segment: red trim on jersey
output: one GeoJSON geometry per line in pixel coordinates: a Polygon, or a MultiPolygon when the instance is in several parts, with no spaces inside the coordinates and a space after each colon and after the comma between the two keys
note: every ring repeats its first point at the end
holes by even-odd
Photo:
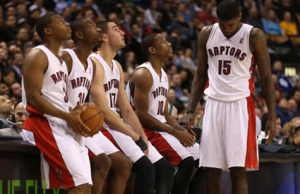
{"type": "Polygon", "coordinates": [[[209,80],[208,78],[206,84],[205,88],[206,90],[209,86],[209,80]]]}
{"type": "Polygon", "coordinates": [[[178,154],[162,136],[160,133],[156,133],[152,130],[146,129],[144,128],[145,133],[152,145],[156,148],[158,152],[172,164],[177,166],[182,160],[182,159],[178,154]]]}
{"type": "Polygon", "coordinates": [[[38,111],[31,106],[27,104],[26,107],[26,109],[29,113],[38,115],[43,116],[44,114],[38,111]]]}
{"type": "Polygon", "coordinates": [[[249,69],[250,77],[251,78],[247,81],[249,82],[249,86],[250,94],[251,94],[253,93],[255,89],[254,88],[254,81],[255,67],[256,63],[255,62],[254,55],[251,60],[251,65],[249,69]]]}
{"type": "Polygon", "coordinates": [[[119,149],[122,153],[124,153],[120,147],[119,147],[117,143],[113,137],[106,128],[102,128],[101,131],[104,135],[105,136],[119,149]]]}
{"type": "Polygon", "coordinates": [[[23,128],[28,130],[33,131],[34,136],[36,145],[41,152],[43,153],[44,157],[47,162],[49,166],[49,179],[50,189],[59,189],[62,185],[66,188],[70,188],[75,186],[72,176],[69,171],[63,159],[57,144],[51,128],[48,121],[45,117],[35,116],[31,115],[24,121],[23,128]]]}
{"type": "Polygon", "coordinates": [[[88,150],[88,154],[90,159],[92,159],[96,157],[96,155],[87,147],[86,147],[88,150]]]}
{"type": "Polygon", "coordinates": [[[245,167],[248,169],[258,169],[258,159],[257,154],[256,135],[256,122],[255,109],[255,105],[254,101],[251,96],[247,98],[247,105],[249,121],[248,122],[248,130],[247,147],[246,156],[245,167]]]}

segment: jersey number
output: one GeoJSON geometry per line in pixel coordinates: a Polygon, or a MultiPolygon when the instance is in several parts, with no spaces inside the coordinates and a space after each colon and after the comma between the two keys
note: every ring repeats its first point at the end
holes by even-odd
{"type": "Polygon", "coordinates": [[[79,99],[77,103],[77,105],[83,104],[85,101],[85,95],[87,94],[80,92],[82,93],[79,93],[78,97],[79,99]]]}
{"type": "Polygon", "coordinates": [[[219,60],[218,73],[218,74],[222,75],[220,74],[229,75],[231,72],[231,61],[227,60],[219,60]]]}
{"type": "Polygon", "coordinates": [[[165,115],[163,114],[164,112],[163,108],[164,106],[164,101],[160,101],[159,100],[158,105],[157,115],[165,115]]]}
{"type": "Polygon", "coordinates": [[[110,99],[110,107],[112,108],[116,107],[115,99],[116,97],[116,93],[109,93],[110,99]]]}

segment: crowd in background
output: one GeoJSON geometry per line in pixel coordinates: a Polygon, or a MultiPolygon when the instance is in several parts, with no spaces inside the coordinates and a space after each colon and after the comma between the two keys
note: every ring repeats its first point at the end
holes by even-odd
{"type": "MultiPolygon", "coordinates": [[[[95,0],[77,0],[72,1],[62,0],[36,0],[32,1],[20,0],[1,0],[0,5],[0,112],[0,128],[4,128],[5,119],[12,117],[10,113],[14,112],[14,105],[21,100],[21,91],[22,65],[26,56],[31,49],[41,43],[40,39],[35,30],[35,24],[39,17],[50,11],[54,11],[62,15],[68,23],[80,18],[87,17],[95,21],[96,23],[104,19],[108,19],[114,22],[125,32],[126,48],[118,52],[116,59],[120,62],[124,70],[126,83],[137,66],[146,61],[146,57],[142,54],[140,47],[143,37],[152,33],[161,33],[172,45],[175,55],[166,63],[164,68],[170,78],[169,103],[169,112],[180,122],[185,123],[186,108],[189,102],[191,85],[197,66],[197,37],[203,26],[217,23],[216,12],[216,6],[219,1],[213,0],[95,0]]],[[[277,123],[278,129],[277,139],[280,143],[284,138],[292,142],[298,138],[295,128],[300,125],[300,62],[295,60],[296,65],[293,73],[286,74],[286,62],[278,59],[276,55],[281,53],[300,56],[300,39],[298,35],[300,31],[300,0],[240,0],[240,6],[242,13],[242,22],[250,24],[264,31],[267,37],[269,53],[273,56],[271,61],[272,69],[272,77],[276,90],[277,109],[278,119],[277,123]]],[[[255,90],[253,94],[256,103],[257,125],[257,136],[261,135],[264,127],[263,115],[268,112],[263,100],[259,74],[257,68],[254,77],[255,90]]],[[[196,112],[195,126],[201,127],[205,104],[205,96],[199,103],[196,112]]],[[[61,46],[69,49],[73,45],[72,41],[67,41],[61,46]]]]}

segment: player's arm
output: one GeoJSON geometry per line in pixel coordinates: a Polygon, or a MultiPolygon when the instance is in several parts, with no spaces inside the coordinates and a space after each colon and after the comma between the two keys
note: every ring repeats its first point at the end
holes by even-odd
{"type": "Polygon", "coordinates": [[[125,134],[129,136],[135,141],[139,139],[139,135],[133,130],[128,127],[120,118],[114,111],[112,111],[108,104],[108,103],[103,85],[104,74],[104,70],[102,66],[96,59],[92,58],[93,63],[95,63],[96,68],[94,69],[95,73],[94,79],[92,81],[90,92],[90,94],[94,102],[104,113],[104,120],[107,125],[112,128],[125,134]]]}
{"type": "Polygon", "coordinates": [[[120,109],[123,120],[137,132],[143,139],[148,146],[148,138],[147,138],[140,122],[137,116],[133,110],[130,104],[125,91],[124,86],[124,78],[123,71],[121,65],[117,62],[120,74],[120,81],[118,94],[117,101],[117,107],[120,109]]]}
{"type": "Polygon", "coordinates": [[[134,86],[134,99],[136,111],[136,113],[140,121],[145,128],[154,130],[159,131],[166,132],[173,135],[178,139],[179,139],[182,144],[186,146],[192,146],[194,143],[193,137],[185,131],[179,131],[171,126],[169,125],[164,124],[148,113],[149,105],[149,99],[148,95],[153,83],[153,79],[151,74],[147,69],[143,68],[142,68],[138,70],[134,73],[134,74],[131,81],[134,86]]]}
{"type": "Polygon", "coordinates": [[[266,134],[269,134],[269,138],[268,138],[267,142],[271,141],[275,138],[276,132],[276,108],[275,89],[274,84],[271,77],[271,69],[270,58],[269,54],[267,50],[267,44],[266,39],[264,34],[261,30],[257,28],[253,28],[251,31],[250,36],[250,47],[253,54],[255,58],[255,60],[257,64],[261,79],[262,90],[264,98],[266,102],[267,107],[270,118],[266,124],[266,134]]]}
{"type": "Polygon", "coordinates": [[[187,111],[188,109],[187,126],[189,128],[191,128],[194,122],[194,114],[193,114],[199,101],[201,96],[203,95],[206,83],[207,83],[208,77],[207,71],[208,69],[207,59],[206,44],[207,41],[211,30],[211,26],[206,26],[205,28],[204,26],[198,36],[198,42],[197,63],[197,71],[192,83],[191,92],[191,97],[189,105],[187,111]]]}
{"type": "Polygon", "coordinates": [[[57,108],[45,99],[42,95],[42,90],[44,74],[48,67],[48,59],[46,55],[42,51],[38,50],[32,50],[26,57],[23,65],[22,72],[24,81],[24,85],[26,93],[27,104],[36,110],[44,114],[45,114],[60,118],[67,121],[68,125],[77,133],[84,136],[88,136],[86,133],[90,132],[90,129],[83,124],[80,119],[80,115],[86,108],[78,108],[70,113],[65,112],[57,108]]]}
{"type": "Polygon", "coordinates": [[[64,60],[66,64],[68,69],[68,70],[69,75],[72,69],[73,60],[72,59],[69,53],[65,51],[60,52],[59,54],[63,60],[64,60]]]}

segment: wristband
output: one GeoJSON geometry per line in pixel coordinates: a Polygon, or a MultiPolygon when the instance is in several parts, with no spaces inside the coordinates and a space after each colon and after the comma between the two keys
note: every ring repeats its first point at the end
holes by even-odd
{"type": "Polygon", "coordinates": [[[193,113],[191,114],[194,114],[194,110],[189,110],[188,109],[187,114],[193,113]]]}
{"type": "Polygon", "coordinates": [[[135,142],[140,148],[143,152],[144,151],[148,149],[148,148],[146,144],[140,135],[140,138],[136,141],[135,142]]]}
{"type": "Polygon", "coordinates": [[[278,120],[273,118],[268,118],[268,120],[275,122],[278,120]]]}

